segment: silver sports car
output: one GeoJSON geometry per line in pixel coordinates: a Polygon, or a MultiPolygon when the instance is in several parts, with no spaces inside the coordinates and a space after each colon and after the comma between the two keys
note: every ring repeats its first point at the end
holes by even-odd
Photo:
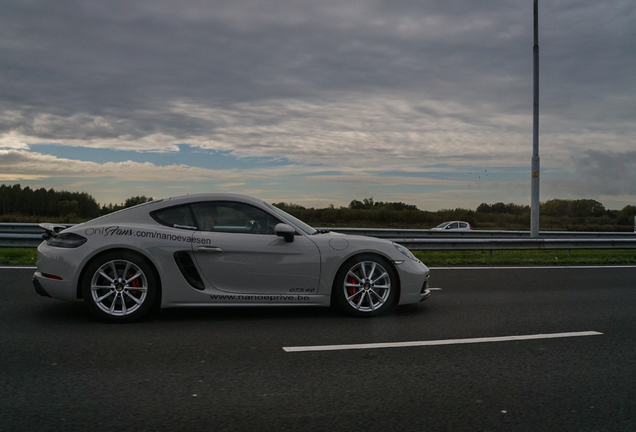
{"type": "Polygon", "coordinates": [[[421,302],[431,294],[428,288],[429,269],[406,248],[390,241],[368,237],[344,235],[315,229],[283,211],[258,199],[234,194],[199,194],[162,199],[122,210],[66,229],[62,226],[43,224],[45,241],[38,247],[37,270],[32,278],[36,291],[43,296],[72,301],[82,299],[93,314],[102,319],[114,322],[129,322],[139,319],[155,307],[242,306],[278,306],[289,305],[328,306],[334,303],[353,316],[376,316],[398,305],[421,302]]]}

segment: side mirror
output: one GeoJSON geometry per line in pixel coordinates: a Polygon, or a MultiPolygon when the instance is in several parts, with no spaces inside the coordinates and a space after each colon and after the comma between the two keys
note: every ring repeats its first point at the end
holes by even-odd
{"type": "Polygon", "coordinates": [[[293,242],[294,240],[295,229],[289,225],[282,223],[280,223],[275,226],[274,231],[274,232],[277,236],[282,237],[284,238],[286,242],[293,242]]]}

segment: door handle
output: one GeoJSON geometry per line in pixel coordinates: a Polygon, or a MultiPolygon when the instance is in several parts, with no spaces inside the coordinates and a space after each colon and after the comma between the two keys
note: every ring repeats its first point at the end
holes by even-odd
{"type": "Polygon", "coordinates": [[[223,249],[219,247],[209,246],[199,246],[198,249],[199,251],[206,252],[222,252],[223,250],[223,249]]]}

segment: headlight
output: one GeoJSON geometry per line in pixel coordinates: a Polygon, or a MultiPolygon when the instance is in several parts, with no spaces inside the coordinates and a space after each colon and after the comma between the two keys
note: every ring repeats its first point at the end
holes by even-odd
{"type": "Polygon", "coordinates": [[[80,246],[88,240],[86,238],[74,233],[61,233],[54,237],[47,238],[47,243],[49,246],[65,248],[75,248],[80,246]]]}
{"type": "Polygon", "coordinates": [[[419,261],[412,253],[409,249],[399,244],[395,243],[393,243],[393,244],[398,251],[410,259],[419,262],[419,261]]]}

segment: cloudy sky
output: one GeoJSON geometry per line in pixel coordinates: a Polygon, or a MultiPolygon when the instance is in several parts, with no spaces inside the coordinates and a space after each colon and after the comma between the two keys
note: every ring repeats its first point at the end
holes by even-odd
{"type": "MultiPolygon", "coordinates": [[[[1,0],[0,11],[0,183],[88,192],[101,204],[122,202],[132,195],[160,197],[202,192],[233,192],[249,194],[271,202],[287,201],[306,206],[347,205],[353,199],[402,201],[426,210],[461,207],[474,208],[481,203],[510,202],[529,205],[532,149],[532,0],[172,0],[76,1],[1,0]]],[[[632,0],[539,0],[541,200],[591,198],[613,209],[636,204],[636,3],[632,0]]]]}

